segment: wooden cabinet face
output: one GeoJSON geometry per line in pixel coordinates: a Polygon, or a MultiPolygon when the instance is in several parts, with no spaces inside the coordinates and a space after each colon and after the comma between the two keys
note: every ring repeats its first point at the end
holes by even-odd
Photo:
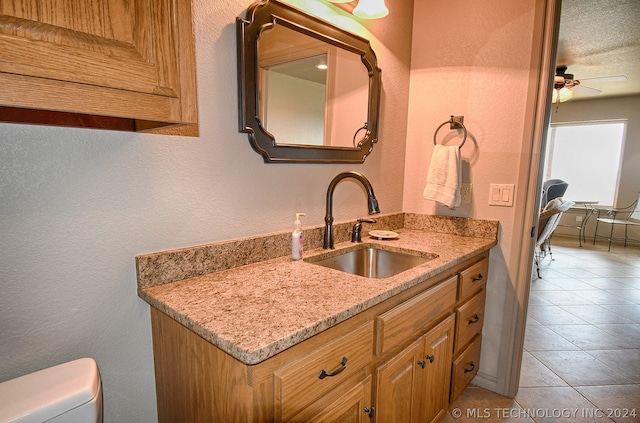
{"type": "Polygon", "coordinates": [[[0,48],[3,52],[0,64],[0,71],[34,77],[73,82],[153,94],[176,96],[178,85],[177,62],[165,60],[175,56],[177,46],[171,36],[170,1],[110,0],[75,0],[66,2],[49,0],[15,0],[10,2],[2,2],[0,48]]]}
{"type": "Polygon", "coordinates": [[[413,422],[417,423],[434,422],[440,420],[446,411],[448,403],[450,374],[454,327],[455,320],[453,314],[422,337],[377,369],[376,418],[378,422],[413,422]]]}
{"type": "Polygon", "coordinates": [[[140,120],[139,127],[165,126],[169,123],[197,123],[197,117],[194,43],[192,29],[190,0],[13,0],[0,2],[0,83],[4,88],[0,96],[0,106],[6,107],[2,114],[15,117],[4,121],[30,122],[71,126],[94,126],[89,122],[83,125],[65,123],[70,117],[52,115],[51,113],[72,113],[102,117],[140,120]],[[25,117],[32,109],[31,117],[25,117]],[[21,114],[12,108],[22,110],[21,114]]]}
{"type": "Polygon", "coordinates": [[[423,345],[422,337],[377,369],[376,416],[376,422],[413,422],[412,418],[417,412],[416,408],[417,403],[412,399],[419,388],[418,373],[421,369],[418,363],[422,359],[423,345]]]}
{"type": "Polygon", "coordinates": [[[448,405],[450,374],[455,320],[453,314],[425,336],[425,346],[423,359],[425,363],[425,368],[424,385],[420,399],[421,421],[427,423],[439,421],[445,415],[448,405]]]}

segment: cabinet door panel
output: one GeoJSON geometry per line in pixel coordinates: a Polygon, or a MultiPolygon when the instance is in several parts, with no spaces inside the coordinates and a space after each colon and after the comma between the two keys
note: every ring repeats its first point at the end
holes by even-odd
{"type": "Polygon", "coordinates": [[[413,399],[415,391],[419,388],[419,376],[418,372],[422,370],[418,364],[421,359],[421,355],[423,348],[423,342],[422,338],[417,341],[377,369],[376,375],[377,379],[376,406],[376,422],[411,422],[413,417],[416,413],[416,403],[413,399]]]}
{"type": "Polygon", "coordinates": [[[424,386],[421,391],[422,394],[420,398],[421,404],[420,408],[421,412],[416,421],[427,423],[439,421],[446,412],[448,404],[452,352],[455,321],[456,316],[452,315],[425,335],[424,355],[422,359],[426,363],[425,368],[424,386]]]}
{"type": "Polygon", "coordinates": [[[176,60],[169,60],[176,57],[176,41],[173,35],[171,14],[174,1],[168,0],[147,2],[142,0],[69,0],[65,1],[43,0],[15,0],[12,7],[3,6],[4,15],[0,15],[0,72],[148,93],[175,96],[178,91],[178,72],[176,60]]]}
{"type": "Polygon", "coordinates": [[[341,394],[339,399],[335,401],[315,416],[308,419],[300,420],[309,423],[364,423],[370,421],[369,415],[364,409],[371,406],[371,393],[372,385],[371,376],[368,377],[346,392],[341,394]]]}

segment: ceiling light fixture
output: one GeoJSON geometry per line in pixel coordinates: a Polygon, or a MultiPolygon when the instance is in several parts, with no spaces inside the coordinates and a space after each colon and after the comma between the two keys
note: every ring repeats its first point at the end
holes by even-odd
{"type": "MultiPolygon", "coordinates": [[[[377,19],[382,18],[388,15],[389,11],[385,4],[385,0],[358,0],[356,6],[352,9],[351,13],[359,18],[366,19],[377,19]]],[[[353,3],[353,0],[326,0],[331,3],[340,4],[349,3],[353,3]]]]}
{"type": "Polygon", "coordinates": [[[572,90],[565,86],[560,87],[562,88],[555,87],[553,91],[552,96],[552,103],[556,103],[559,102],[561,103],[566,101],[572,98],[574,94],[572,90]]]}

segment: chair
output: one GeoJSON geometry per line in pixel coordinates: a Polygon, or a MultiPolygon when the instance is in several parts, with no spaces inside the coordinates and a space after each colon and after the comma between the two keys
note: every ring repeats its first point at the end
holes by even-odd
{"type": "Polygon", "coordinates": [[[627,207],[621,208],[614,208],[606,210],[597,209],[597,216],[596,225],[593,242],[595,245],[596,238],[599,237],[607,238],[609,242],[608,251],[610,251],[611,245],[614,240],[624,240],[624,246],[627,247],[627,240],[637,242],[639,241],[628,238],[628,226],[640,226],[640,191],[634,203],[627,207]],[[600,222],[612,225],[608,236],[597,235],[598,225],[600,222]],[[616,225],[624,225],[624,237],[620,238],[613,238],[613,232],[616,225]],[[604,211],[608,217],[600,217],[600,213],[604,211]]]}
{"type": "Polygon", "coordinates": [[[555,198],[548,202],[540,214],[538,226],[538,234],[535,247],[534,258],[538,278],[541,278],[540,273],[540,261],[545,258],[548,253],[552,261],[553,260],[551,248],[550,238],[557,226],[563,213],[571,208],[575,203],[572,201],[565,201],[561,198],[555,198]]]}
{"type": "Polygon", "coordinates": [[[568,187],[568,183],[560,179],[550,179],[543,182],[543,188],[542,192],[541,205],[547,205],[549,201],[550,201],[556,198],[563,197],[568,187]]]}

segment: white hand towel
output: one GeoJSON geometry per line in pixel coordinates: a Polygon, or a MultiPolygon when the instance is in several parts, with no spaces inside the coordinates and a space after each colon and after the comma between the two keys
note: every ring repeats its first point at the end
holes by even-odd
{"type": "Polygon", "coordinates": [[[436,201],[452,209],[459,206],[461,202],[460,190],[461,176],[460,150],[458,146],[444,146],[436,143],[432,155],[425,188],[423,194],[423,198],[436,201]]]}

